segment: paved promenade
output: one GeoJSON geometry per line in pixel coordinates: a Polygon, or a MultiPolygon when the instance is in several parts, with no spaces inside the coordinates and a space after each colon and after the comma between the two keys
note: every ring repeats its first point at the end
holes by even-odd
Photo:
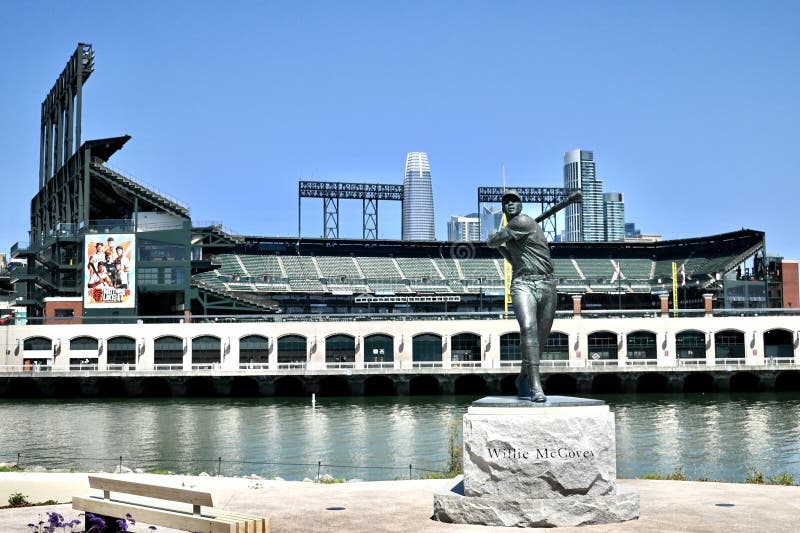
{"type": "MultiPolygon", "coordinates": [[[[184,476],[163,476],[148,474],[123,474],[123,479],[206,490],[214,495],[215,507],[270,516],[273,532],[376,532],[520,532],[516,528],[469,526],[439,523],[431,520],[434,493],[452,486],[452,480],[389,481],[330,484],[184,476]]],[[[726,483],[632,480],[619,480],[620,484],[638,491],[641,497],[641,516],[639,520],[613,525],[560,528],[559,532],[603,533],[704,532],[767,532],[774,533],[800,531],[800,486],[766,486],[726,483]]],[[[20,492],[28,496],[30,501],[70,501],[72,495],[99,493],[88,488],[87,474],[81,473],[13,473],[0,473],[0,502],[5,503],[11,493],[20,492]]],[[[70,520],[78,515],[68,504],[51,506],[0,510],[0,533],[30,532],[26,524],[38,521],[45,511],[56,510],[70,520]]],[[[146,524],[137,524],[133,531],[147,532],[146,524]]],[[[169,529],[159,527],[158,532],[171,533],[169,529]]]]}

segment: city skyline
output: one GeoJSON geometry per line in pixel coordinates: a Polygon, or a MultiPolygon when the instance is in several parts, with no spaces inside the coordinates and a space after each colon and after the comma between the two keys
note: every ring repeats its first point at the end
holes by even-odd
{"type": "MultiPolygon", "coordinates": [[[[793,91],[800,77],[794,58],[800,46],[795,26],[800,7],[792,2],[769,2],[757,5],[679,2],[667,7],[626,1],[610,4],[570,2],[594,23],[567,37],[563,33],[564,5],[545,3],[444,2],[377,6],[364,2],[247,5],[231,11],[209,2],[121,6],[101,4],[79,12],[59,3],[11,4],[0,21],[0,40],[10,51],[0,89],[3,196],[0,252],[28,237],[31,198],[36,194],[41,103],[78,42],[92,42],[96,51],[96,70],[84,89],[82,140],[130,134],[133,138],[109,163],[191,206],[193,221],[217,221],[242,234],[293,236],[297,227],[297,183],[300,179],[402,183],[402,159],[408,151],[426,151],[432,163],[436,239],[445,240],[448,217],[477,210],[476,187],[502,184],[502,167],[509,185],[540,187],[563,187],[561,153],[580,146],[593,150],[600,157],[600,175],[625,194],[626,216],[644,232],[674,239],[719,234],[745,227],[767,232],[768,254],[800,258],[789,217],[800,189],[798,171],[775,154],[794,152],[794,126],[800,118],[793,91]],[[579,62],[589,81],[570,83],[579,62]],[[411,27],[405,21],[416,11],[425,14],[411,27]]],[[[400,205],[381,204],[381,238],[399,238],[400,205]]],[[[360,205],[342,202],[342,236],[360,235],[360,205]]],[[[310,205],[302,210],[309,237],[322,234],[322,206],[310,205]]]]}

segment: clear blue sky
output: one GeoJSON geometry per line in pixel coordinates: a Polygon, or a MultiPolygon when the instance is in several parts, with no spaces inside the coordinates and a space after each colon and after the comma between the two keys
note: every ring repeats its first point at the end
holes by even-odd
{"type": "MultiPolygon", "coordinates": [[[[134,138],[109,163],[188,203],[194,221],[219,221],[243,234],[296,236],[299,179],[401,183],[406,152],[425,151],[430,156],[438,238],[445,239],[448,216],[476,211],[478,186],[499,185],[504,164],[509,185],[562,186],[562,155],[573,148],[593,149],[605,190],[625,193],[626,217],[646,233],[656,233],[670,239],[712,235],[746,227],[766,231],[768,252],[800,259],[796,220],[800,190],[798,147],[800,67],[800,3],[791,1],[584,1],[204,2],[5,2],[0,17],[0,43],[4,51],[0,88],[1,251],[28,237],[30,200],[38,188],[39,106],[80,40],[95,45],[96,71],[85,86],[83,140],[128,134],[134,138]]],[[[303,199],[303,235],[322,235],[322,201],[303,199]]],[[[342,237],[361,237],[360,202],[342,201],[342,237]]],[[[380,236],[400,237],[399,204],[380,203],[380,236]]]]}

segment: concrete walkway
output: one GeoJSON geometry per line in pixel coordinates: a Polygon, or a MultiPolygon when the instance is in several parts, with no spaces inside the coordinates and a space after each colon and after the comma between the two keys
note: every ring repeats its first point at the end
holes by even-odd
{"type": "MultiPolygon", "coordinates": [[[[452,480],[387,481],[331,484],[183,476],[162,476],[150,474],[122,474],[121,478],[169,486],[181,486],[212,492],[216,507],[271,517],[273,531],[277,533],[290,532],[500,532],[521,531],[516,528],[472,526],[439,523],[431,520],[434,492],[451,488],[452,480]]],[[[800,486],[774,486],[705,482],[619,480],[620,484],[638,491],[641,497],[641,516],[639,520],[619,524],[558,529],[563,533],[652,532],[800,532],[800,486]]],[[[0,502],[5,503],[11,493],[22,492],[31,501],[70,501],[72,495],[98,493],[88,488],[87,475],[83,473],[13,473],[0,473],[0,502]]],[[[68,520],[78,516],[69,504],[51,506],[0,510],[0,533],[30,532],[26,524],[38,522],[45,511],[58,511],[68,520]]],[[[133,531],[147,532],[147,524],[137,524],[133,531]]],[[[158,532],[171,533],[170,529],[158,528],[158,532]]]]}

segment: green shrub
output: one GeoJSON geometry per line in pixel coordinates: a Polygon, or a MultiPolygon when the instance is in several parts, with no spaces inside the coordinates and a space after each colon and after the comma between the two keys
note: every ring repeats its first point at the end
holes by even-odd
{"type": "Polygon", "coordinates": [[[770,478],[769,481],[770,484],[779,485],[794,485],[794,479],[792,475],[786,472],[782,472],[770,478]]]}
{"type": "Polygon", "coordinates": [[[22,493],[16,492],[18,493],[13,493],[9,496],[8,500],[8,504],[13,507],[23,506],[25,505],[29,505],[28,497],[22,493]]]}
{"type": "Polygon", "coordinates": [[[702,482],[706,482],[710,481],[708,477],[702,476],[698,478],[697,477],[697,481],[702,482]]]}
{"type": "Polygon", "coordinates": [[[665,477],[665,479],[670,480],[675,480],[683,481],[687,480],[681,468],[677,468],[670,474],[665,477]]]}
{"type": "Polygon", "coordinates": [[[19,468],[15,465],[2,465],[4,466],[0,466],[0,472],[14,472],[19,470],[19,468]]]}
{"type": "Polygon", "coordinates": [[[663,480],[666,478],[662,475],[654,472],[650,473],[647,473],[642,476],[641,479],[652,480],[663,480]]]}
{"type": "Polygon", "coordinates": [[[765,484],[764,474],[758,471],[753,467],[748,467],[747,474],[745,479],[745,483],[758,484],[765,484]]]}

